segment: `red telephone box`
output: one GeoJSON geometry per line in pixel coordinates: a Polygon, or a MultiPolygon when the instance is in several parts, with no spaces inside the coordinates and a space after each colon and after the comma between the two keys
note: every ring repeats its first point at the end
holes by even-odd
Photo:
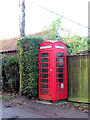
{"type": "Polygon", "coordinates": [[[67,62],[66,55],[66,45],[62,42],[55,40],[47,40],[49,41],[42,42],[39,47],[39,98],[42,99],[56,101],[54,100],[66,99],[67,97],[67,64],[66,60],[67,62]]]}

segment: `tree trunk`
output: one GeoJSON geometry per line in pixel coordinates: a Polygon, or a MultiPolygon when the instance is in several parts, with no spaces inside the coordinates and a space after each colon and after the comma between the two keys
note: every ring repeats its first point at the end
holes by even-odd
{"type": "MultiPolygon", "coordinates": [[[[19,0],[19,29],[20,29],[20,37],[24,37],[25,36],[25,0],[19,0]]],[[[20,96],[22,91],[22,75],[21,72],[20,72],[20,96]]],[[[20,71],[21,71],[22,66],[20,65],[21,67],[20,67],[20,71]]],[[[20,50],[20,53],[21,53],[21,50],[20,50]]],[[[21,56],[21,55],[20,56],[21,56]]],[[[21,63],[20,63],[21,64],[21,63]]]]}
{"type": "Polygon", "coordinates": [[[19,25],[20,33],[20,37],[24,37],[25,35],[25,0],[19,0],[19,25]]]}

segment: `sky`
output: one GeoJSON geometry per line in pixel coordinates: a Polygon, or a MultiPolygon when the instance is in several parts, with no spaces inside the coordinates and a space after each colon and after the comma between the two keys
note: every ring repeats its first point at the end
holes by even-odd
{"type": "MultiPolygon", "coordinates": [[[[89,0],[26,0],[25,3],[26,8],[25,9],[26,14],[25,21],[26,21],[25,28],[25,34],[29,34],[39,32],[43,30],[46,24],[48,27],[54,19],[55,20],[58,18],[60,18],[60,16],[58,16],[43,9],[36,5],[38,4],[48,9],[65,17],[81,24],[88,27],[88,4],[89,0]]],[[[0,0],[0,39],[4,39],[14,37],[18,37],[20,33],[19,32],[19,0],[0,0]]],[[[71,31],[76,33],[78,35],[83,36],[88,35],[88,29],[84,27],[78,25],[67,20],[63,18],[62,19],[62,27],[67,29],[71,29],[71,31]]]]}

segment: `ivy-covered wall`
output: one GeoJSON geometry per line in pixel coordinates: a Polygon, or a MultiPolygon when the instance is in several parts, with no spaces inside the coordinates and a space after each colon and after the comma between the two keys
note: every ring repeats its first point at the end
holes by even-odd
{"type": "Polygon", "coordinates": [[[20,71],[20,91],[21,93],[29,96],[30,97],[37,97],[38,93],[38,52],[39,44],[43,41],[41,37],[40,36],[36,37],[35,36],[31,37],[23,37],[21,38],[17,41],[17,45],[19,49],[19,55],[20,71]]]}

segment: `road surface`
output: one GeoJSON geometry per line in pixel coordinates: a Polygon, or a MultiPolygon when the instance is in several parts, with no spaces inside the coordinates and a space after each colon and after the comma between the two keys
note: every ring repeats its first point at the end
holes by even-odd
{"type": "Polygon", "coordinates": [[[44,104],[36,102],[31,101],[25,98],[24,100],[17,98],[16,101],[13,101],[13,103],[15,102],[18,103],[17,105],[15,104],[14,106],[14,103],[12,106],[8,106],[8,104],[12,102],[12,101],[8,102],[4,100],[2,101],[0,100],[0,109],[1,107],[2,104],[2,112],[1,109],[0,110],[0,119],[1,117],[4,118],[17,118],[15,119],[22,118],[88,118],[88,113],[85,113],[79,110],[75,109],[67,108],[59,106],[47,104],[44,104]],[[25,102],[25,104],[24,105],[20,105],[19,102],[20,104],[20,100],[25,102]]]}

